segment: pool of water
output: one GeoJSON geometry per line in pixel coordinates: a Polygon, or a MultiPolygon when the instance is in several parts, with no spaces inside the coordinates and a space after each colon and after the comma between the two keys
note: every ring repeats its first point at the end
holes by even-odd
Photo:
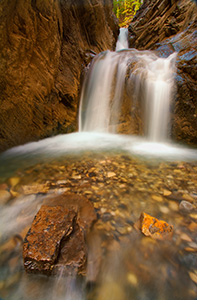
{"type": "Polygon", "coordinates": [[[171,145],[151,144],[146,141],[122,136],[83,133],[56,137],[14,148],[2,154],[0,158],[0,292],[0,299],[5,300],[19,299],[42,300],[62,299],[71,300],[128,300],[132,299],[141,300],[177,300],[196,300],[197,266],[197,193],[196,189],[197,171],[196,151],[171,145]],[[65,193],[69,193],[83,195],[93,203],[97,216],[97,220],[87,238],[88,256],[86,276],[82,278],[75,276],[64,276],[48,277],[43,275],[27,274],[24,269],[22,256],[23,240],[37,212],[48,196],[52,197],[65,193]],[[143,211],[174,226],[172,240],[156,240],[145,236],[139,231],[134,226],[143,211]],[[190,204],[184,207],[183,200],[190,204]]]}

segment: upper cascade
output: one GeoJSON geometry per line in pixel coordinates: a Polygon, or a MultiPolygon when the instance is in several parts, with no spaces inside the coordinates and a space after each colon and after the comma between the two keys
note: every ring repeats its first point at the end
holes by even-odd
{"type": "Polygon", "coordinates": [[[93,61],[84,82],[80,101],[79,122],[79,131],[111,132],[115,133],[119,132],[119,125],[125,122],[122,108],[125,97],[129,98],[131,108],[130,119],[131,120],[136,106],[140,106],[141,120],[143,128],[142,133],[148,140],[156,142],[164,142],[168,140],[169,136],[169,123],[170,107],[174,82],[176,53],[171,54],[168,58],[160,58],[152,51],[139,51],[135,49],[128,49],[125,40],[127,33],[126,29],[122,28],[117,43],[116,52],[106,51],[99,54],[93,61]]]}
{"type": "Polygon", "coordinates": [[[116,45],[116,51],[124,49],[128,49],[129,48],[128,43],[128,28],[120,28],[120,31],[116,45]]]}

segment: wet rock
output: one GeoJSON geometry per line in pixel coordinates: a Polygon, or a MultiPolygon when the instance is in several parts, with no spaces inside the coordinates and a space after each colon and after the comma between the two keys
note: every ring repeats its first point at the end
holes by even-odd
{"type": "Polygon", "coordinates": [[[107,175],[108,179],[109,178],[116,176],[116,173],[112,172],[108,172],[107,175]]]}
{"type": "Polygon", "coordinates": [[[179,210],[184,213],[189,213],[193,211],[194,210],[194,206],[190,203],[191,202],[185,201],[184,200],[180,202],[179,206],[179,210]]]}
{"type": "Polygon", "coordinates": [[[44,204],[46,204],[51,206],[55,206],[60,205],[66,208],[68,208],[72,209],[73,206],[75,206],[77,210],[77,221],[80,225],[80,227],[84,230],[86,235],[88,233],[94,221],[96,221],[97,217],[94,208],[93,204],[87,199],[83,196],[77,194],[71,193],[66,193],[59,196],[50,197],[45,199],[44,204]]]}
{"type": "Polygon", "coordinates": [[[152,195],[152,199],[159,202],[162,202],[163,200],[162,196],[158,195],[152,195]]]}
{"type": "Polygon", "coordinates": [[[37,273],[41,273],[49,275],[55,275],[60,273],[64,275],[79,274],[84,275],[86,271],[87,251],[86,242],[85,238],[91,227],[92,223],[96,220],[96,216],[93,205],[84,197],[73,194],[66,194],[59,196],[53,197],[53,199],[49,198],[44,201],[48,204],[43,205],[37,214],[28,233],[27,234],[24,243],[23,255],[25,268],[27,272],[37,273]]]}
{"type": "Polygon", "coordinates": [[[166,196],[172,195],[171,194],[172,192],[168,190],[164,189],[163,191],[163,195],[166,196]]]}
{"type": "Polygon", "coordinates": [[[22,186],[22,190],[23,194],[27,195],[34,194],[42,193],[44,194],[48,192],[49,188],[48,184],[38,184],[34,185],[24,185],[22,186]]]}
{"type": "Polygon", "coordinates": [[[70,235],[73,230],[74,219],[76,216],[76,210],[69,210],[61,206],[52,207],[43,205],[35,217],[31,227],[25,239],[23,251],[24,265],[27,272],[39,273],[50,274],[53,269],[58,256],[61,245],[62,240],[66,237],[70,235]]]}
{"type": "Polygon", "coordinates": [[[130,284],[134,286],[137,286],[138,282],[138,279],[136,275],[132,273],[128,273],[127,275],[127,279],[130,284]]]}
{"type": "Polygon", "coordinates": [[[149,236],[156,239],[168,239],[172,237],[173,233],[173,226],[168,224],[167,222],[160,220],[157,219],[145,213],[142,213],[139,220],[135,225],[135,227],[140,229],[142,233],[146,236],[149,236]]]}
{"type": "Polygon", "coordinates": [[[57,263],[54,266],[52,274],[60,274],[60,272],[63,276],[65,274],[66,276],[76,274],[83,275],[87,274],[86,273],[87,249],[85,239],[84,233],[82,229],[76,222],[74,225],[73,231],[68,238],[67,238],[63,241],[62,242],[57,263]]]}

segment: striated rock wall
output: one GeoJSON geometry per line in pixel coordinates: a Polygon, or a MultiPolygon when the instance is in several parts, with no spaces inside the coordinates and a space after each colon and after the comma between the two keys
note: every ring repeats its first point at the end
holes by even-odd
{"type": "Polygon", "coordinates": [[[197,130],[197,112],[196,89],[197,67],[197,54],[196,50],[197,42],[196,30],[197,26],[197,5],[190,0],[145,0],[144,3],[134,18],[129,26],[129,41],[130,47],[134,47],[140,50],[145,49],[152,49],[160,56],[166,57],[175,51],[178,53],[177,58],[177,74],[176,79],[177,95],[175,98],[175,102],[172,108],[172,138],[177,141],[195,145],[197,142],[197,138],[196,134],[197,130]]]}
{"type": "Polygon", "coordinates": [[[92,58],[93,53],[113,48],[118,34],[118,26],[112,12],[112,0],[33,0],[29,1],[21,0],[2,0],[0,4],[0,118],[0,151],[16,145],[46,137],[57,133],[74,131],[77,127],[77,113],[80,79],[82,70],[92,58]]]}
{"type": "Polygon", "coordinates": [[[129,27],[129,48],[136,48],[140,50],[149,49],[153,49],[156,43],[160,42],[167,38],[180,32],[186,29],[190,23],[196,19],[196,7],[195,3],[190,0],[145,0],[143,4],[133,19],[129,27]]]}
{"type": "Polygon", "coordinates": [[[197,43],[196,26],[196,22],[193,22],[187,29],[180,33],[158,44],[156,52],[160,55],[165,56],[169,55],[175,51],[178,53],[176,62],[177,66],[177,70],[175,79],[176,85],[176,91],[172,108],[172,138],[180,142],[188,142],[186,144],[197,145],[197,103],[196,99],[197,89],[196,85],[197,75],[197,54],[196,49],[197,43]]]}

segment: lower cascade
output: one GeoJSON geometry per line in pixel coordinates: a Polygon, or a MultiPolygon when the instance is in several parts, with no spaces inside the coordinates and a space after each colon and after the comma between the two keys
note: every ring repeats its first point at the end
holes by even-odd
{"type": "Polygon", "coordinates": [[[197,202],[196,183],[196,150],[179,146],[170,141],[170,113],[173,105],[172,101],[175,90],[174,80],[176,52],[165,59],[159,57],[153,52],[128,49],[127,30],[122,29],[118,40],[116,52],[105,51],[95,57],[88,71],[82,88],[79,112],[79,132],[59,135],[13,148],[0,155],[0,300],[170,300],[196,300],[196,256],[197,202]],[[117,134],[126,126],[136,125],[136,131],[129,134],[117,134]]]}
{"type": "Polygon", "coordinates": [[[122,29],[117,44],[118,51],[114,52],[107,51],[100,54],[95,58],[91,65],[83,86],[80,103],[79,120],[79,131],[112,132],[118,132],[117,128],[121,115],[121,103],[123,99],[125,91],[129,96],[131,101],[131,105],[135,106],[137,102],[141,102],[142,109],[141,116],[144,124],[143,133],[150,141],[159,142],[164,142],[168,139],[169,133],[169,122],[170,106],[172,98],[173,82],[175,71],[175,67],[176,53],[171,54],[168,58],[160,58],[151,51],[140,51],[133,49],[125,49],[125,40],[126,32],[122,29]],[[125,90],[130,88],[130,91],[125,90]]]}

